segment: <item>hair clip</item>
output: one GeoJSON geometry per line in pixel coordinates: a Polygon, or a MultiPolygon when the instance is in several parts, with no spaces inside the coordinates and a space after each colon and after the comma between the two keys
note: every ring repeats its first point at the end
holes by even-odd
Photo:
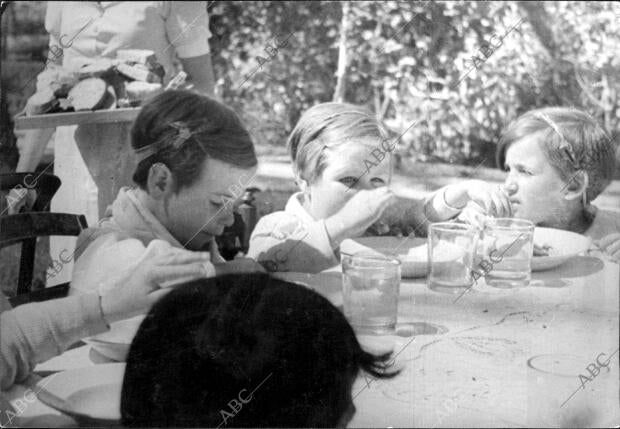
{"type": "Polygon", "coordinates": [[[192,137],[193,133],[192,133],[187,125],[181,122],[174,122],[169,125],[173,128],[177,130],[177,137],[173,140],[172,145],[177,151],[188,139],[192,137]]]}
{"type": "Polygon", "coordinates": [[[560,136],[561,142],[559,148],[560,150],[564,151],[564,152],[574,168],[578,170],[580,167],[580,163],[578,162],[572,147],[570,143],[568,142],[560,131],[556,124],[545,114],[540,112],[535,115],[542,119],[553,129],[556,134],[560,136]]]}

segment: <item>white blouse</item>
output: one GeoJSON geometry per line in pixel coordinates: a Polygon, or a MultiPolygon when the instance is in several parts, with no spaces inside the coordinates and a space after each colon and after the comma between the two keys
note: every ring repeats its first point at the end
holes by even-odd
{"type": "MultiPolygon", "coordinates": [[[[108,2],[80,1],[78,2],[48,2],[45,26],[50,35],[50,51],[51,63],[73,69],[81,67],[86,61],[103,57],[114,58],[118,49],[144,49],[153,50],[166,72],[165,82],[173,77],[173,64],[175,52],[180,59],[205,55],[210,52],[208,40],[211,36],[208,27],[209,21],[207,9],[208,2],[190,1],[124,1],[108,2]]],[[[40,76],[38,86],[47,86],[48,82],[45,76],[40,76]]]]}

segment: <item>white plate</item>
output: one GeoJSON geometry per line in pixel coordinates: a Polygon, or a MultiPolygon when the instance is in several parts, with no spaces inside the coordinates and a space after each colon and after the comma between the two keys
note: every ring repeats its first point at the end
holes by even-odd
{"type": "Polygon", "coordinates": [[[47,405],[73,417],[80,423],[85,423],[99,425],[118,425],[121,419],[120,404],[122,386],[125,369],[125,363],[111,363],[76,369],[53,374],[39,381],[36,385],[43,388],[42,390],[36,389],[38,398],[47,405]],[[43,389],[60,399],[60,402],[49,397],[43,389]]]}
{"type": "Polygon", "coordinates": [[[110,330],[98,335],[82,340],[93,347],[96,351],[105,356],[116,361],[123,362],[126,360],[127,353],[140,325],[146,316],[142,315],[110,324],[110,330]]]}
{"type": "Polygon", "coordinates": [[[564,263],[573,257],[587,251],[591,245],[591,238],[573,232],[551,228],[536,227],[534,231],[534,243],[538,245],[549,244],[551,248],[549,256],[534,256],[532,259],[532,271],[542,271],[554,268],[564,263]]]}
{"type": "Polygon", "coordinates": [[[338,307],[342,306],[342,274],[335,271],[333,272],[324,272],[316,274],[293,272],[282,272],[272,273],[273,276],[279,279],[307,287],[317,292],[329,300],[334,306],[338,307]]]}
{"type": "MultiPolygon", "coordinates": [[[[340,249],[342,253],[352,254],[358,251],[376,251],[384,255],[393,256],[397,257],[401,262],[401,276],[405,278],[410,278],[423,277],[427,275],[429,267],[428,262],[428,253],[427,240],[423,238],[403,238],[384,236],[379,237],[364,237],[344,240],[341,244],[340,249]]],[[[445,262],[458,259],[462,255],[457,252],[447,252],[445,255],[445,262]]]]}

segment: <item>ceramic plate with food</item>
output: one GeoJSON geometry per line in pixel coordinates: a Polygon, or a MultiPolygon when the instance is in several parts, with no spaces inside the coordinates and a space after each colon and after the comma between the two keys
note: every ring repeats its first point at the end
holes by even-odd
{"type": "Polygon", "coordinates": [[[587,251],[591,244],[591,238],[572,232],[558,229],[541,227],[536,227],[534,231],[534,251],[532,261],[532,271],[542,271],[557,267],[572,258],[587,251]]]}
{"type": "MultiPolygon", "coordinates": [[[[361,251],[370,252],[374,251],[383,255],[397,257],[401,262],[401,276],[407,278],[414,278],[426,276],[429,268],[428,261],[428,253],[427,240],[423,238],[404,238],[384,236],[378,237],[364,237],[353,239],[349,239],[342,242],[340,249],[341,253],[349,254],[353,254],[361,251]]],[[[455,260],[463,255],[456,252],[444,252],[438,257],[443,261],[447,262],[451,260],[455,260]]]]}

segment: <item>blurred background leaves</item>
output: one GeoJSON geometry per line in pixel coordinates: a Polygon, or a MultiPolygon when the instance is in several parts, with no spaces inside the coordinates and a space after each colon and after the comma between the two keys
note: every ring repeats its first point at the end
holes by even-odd
{"type": "MultiPolygon", "coordinates": [[[[219,1],[210,6],[211,45],[217,95],[241,114],[260,147],[259,152],[284,153],[286,138],[305,109],[319,102],[342,100],[368,106],[398,136],[404,132],[397,150],[400,158],[414,161],[493,166],[495,146],[504,127],[519,114],[538,106],[561,105],[582,107],[596,117],[613,136],[620,130],[620,4],[613,2],[340,2],[219,1]],[[287,43],[275,50],[276,44],[288,37],[287,43]]],[[[11,113],[19,111],[34,88],[34,83],[21,93],[11,92],[39,69],[47,53],[47,39],[43,25],[45,2],[13,2],[3,16],[3,80],[11,113]]]]}

